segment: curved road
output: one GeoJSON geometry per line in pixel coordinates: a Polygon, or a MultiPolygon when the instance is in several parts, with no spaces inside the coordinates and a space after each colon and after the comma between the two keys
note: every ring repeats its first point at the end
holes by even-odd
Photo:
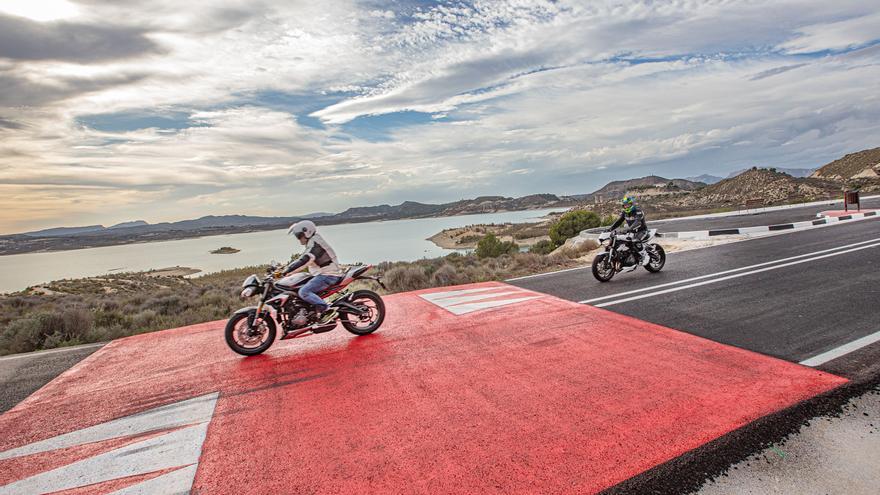
{"type": "MultiPolygon", "coordinates": [[[[601,284],[593,278],[588,267],[563,272],[512,280],[511,284],[578,302],[583,302],[725,343],[796,362],[800,362],[879,332],[878,303],[880,299],[880,219],[871,219],[670,254],[665,267],[658,275],[642,270],[617,275],[609,283],[601,284]]],[[[877,365],[855,358],[870,350],[880,351],[880,344],[866,345],[862,350],[823,364],[826,368],[843,366],[844,376],[872,371],[877,365]]]]}
{"type": "MultiPolygon", "coordinates": [[[[708,230],[731,228],[738,228],[779,224],[813,220],[817,219],[817,213],[828,210],[843,210],[842,202],[830,202],[819,206],[809,206],[715,218],[675,219],[648,221],[649,226],[656,228],[661,232],[670,232],[708,230]]],[[[871,199],[863,199],[861,205],[863,209],[880,209],[880,197],[871,199]]]]}

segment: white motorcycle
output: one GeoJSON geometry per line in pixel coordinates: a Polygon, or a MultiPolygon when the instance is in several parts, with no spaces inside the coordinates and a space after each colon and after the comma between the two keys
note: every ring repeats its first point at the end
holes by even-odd
{"type": "MultiPolygon", "coordinates": [[[[599,235],[598,241],[606,249],[597,255],[592,262],[592,272],[595,278],[601,282],[610,281],[616,273],[623,271],[632,271],[642,264],[639,253],[635,248],[635,242],[633,233],[604,232],[599,235]]],[[[648,263],[644,265],[645,269],[653,273],[659,272],[665,264],[666,256],[664,249],[653,241],[657,230],[652,228],[641,242],[649,258],[648,263]]]]}

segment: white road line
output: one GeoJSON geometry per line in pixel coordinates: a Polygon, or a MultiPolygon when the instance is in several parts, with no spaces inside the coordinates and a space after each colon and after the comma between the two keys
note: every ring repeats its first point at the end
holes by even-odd
{"type": "Polygon", "coordinates": [[[18,354],[0,357],[0,361],[28,358],[37,358],[46,355],[73,351],[103,346],[107,344],[107,342],[103,342],[101,343],[89,344],[48,350],[18,354]]]}
{"type": "Polygon", "coordinates": [[[880,341],[880,331],[874,333],[813,357],[800,362],[801,365],[815,367],[859,349],[874,343],[880,341]]]}
{"type": "Polygon", "coordinates": [[[605,296],[583,300],[578,302],[584,304],[589,304],[595,302],[648,291],[708,278],[715,277],[737,272],[766,266],[825,253],[841,250],[880,241],[880,237],[874,239],[860,242],[837,247],[804,254],[761,263],[690,278],[633,290],[627,291],[605,296]]]}
{"type": "Polygon", "coordinates": [[[660,295],[710,284],[737,278],[786,267],[818,260],[833,256],[844,254],[880,246],[879,243],[821,255],[810,258],[772,266],[746,272],[713,279],[682,286],[649,293],[641,295],[615,300],[600,304],[595,305],[595,307],[603,307],[660,295]]]}

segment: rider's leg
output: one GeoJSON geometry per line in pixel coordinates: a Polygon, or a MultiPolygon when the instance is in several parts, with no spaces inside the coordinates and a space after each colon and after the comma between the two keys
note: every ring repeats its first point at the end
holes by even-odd
{"type": "Polygon", "coordinates": [[[317,275],[306,283],[298,292],[299,297],[313,306],[317,314],[320,314],[327,310],[329,306],[317,293],[339,282],[340,277],[325,275],[317,275]]]}
{"type": "Polygon", "coordinates": [[[645,247],[644,238],[647,232],[641,232],[636,235],[636,246],[639,252],[640,262],[642,266],[648,265],[650,261],[650,257],[647,252],[645,247]]]}

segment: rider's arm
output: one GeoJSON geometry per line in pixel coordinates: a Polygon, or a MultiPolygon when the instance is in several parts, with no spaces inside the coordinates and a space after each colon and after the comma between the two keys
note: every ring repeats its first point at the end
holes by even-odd
{"type": "Polygon", "coordinates": [[[610,230],[614,230],[620,226],[624,221],[625,217],[624,213],[621,213],[617,220],[607,229],[610,230]]]}
{"type": "Polygon", "coordinates": [[[309,252],[304,253],[301,257],[287,265],[282,271],[282,275],[287,275],[303,270],[310,261],[314,260],[315,256],[309,251],[309,252]]]}

